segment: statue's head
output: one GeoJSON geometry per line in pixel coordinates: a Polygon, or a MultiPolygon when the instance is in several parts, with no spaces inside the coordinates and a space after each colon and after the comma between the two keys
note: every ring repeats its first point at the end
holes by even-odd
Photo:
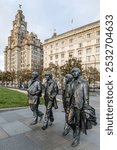
{"type": "Polygon", "coordinates": [[[71,82],[73,80],[73,76],[70,74],[66,74],[65,77],[66,83],[71,82]]]}
{"type": "Polygon", "coordinates": [[[38,72],[33,72],[32,74],[32,78],[33,80],[39,77],[39,76],[38,72]]]}
{"type": "Polygon", "coordinates": [[[74,68],[71,70],[71,74],[72,74],[74,78],[78,78],[80,76],[80,72],[81,72],[79,68],[74,68]]]}
{"type": "Polygon", "coordinates": [[[53,78],[51,77],[53,77],[51,72],[46,72],[45,75],[45,77],[47,81],[51,79],[53,78]]]}

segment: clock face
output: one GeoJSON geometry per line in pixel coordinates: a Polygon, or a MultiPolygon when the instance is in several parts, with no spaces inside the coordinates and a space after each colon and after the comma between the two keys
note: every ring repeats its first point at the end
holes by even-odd
{"type": "Polygon", "coordinates": [[[25,30],[25,26],[23,25],[21,25],[21,29],[24,30],[25,30]]]}

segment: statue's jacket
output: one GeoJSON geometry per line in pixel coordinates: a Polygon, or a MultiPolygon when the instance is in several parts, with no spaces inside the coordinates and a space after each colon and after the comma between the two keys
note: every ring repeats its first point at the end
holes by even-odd
{"type": "Polygon", "coordinates": [[[39,99],[40,95],[41,97],[42,90],[42,86],[40,81],[36,79],[37,80],[30,80],[28,83],[28,89],[27,89],[29,100],[29,104],[36,104],[39,99]]]}
{"type": "Polygon", "coordinates": [[[55,109],[57,109],[58,108],[56,98],[57,93],[58,95],[58,86],[56,82],[56,81],[53,80],[53,79],[49,79],[51,80],[45,82],[45,88],[44,95],[45,103],[46,107],[48,103],[50,101],[52,101],[53,104],[52,104],[55,109]]]}
{"type": "Polygon", "coordinates": [[[71,87],[72,89],[71,84],[72,86],[72,81],[69,82],[64,84],[64,86],[62,88],[62,98],[64,109],[69,108],[71,103],[72,93],[71,87]]]}
{"type": "Polygon", "coordinates": [[[89,87],[88,82],[83,79],[80,78],[76,80],[73,80],[72,85],[72,98],[71,102],[72,104],[70,105],[79,109],[83,109],[82,108],[84,104],[89,104],[89,87]]]}
{"type": "Polygon", "coordinates": [[[92,127],[92,125],[96,125],[97,124],[96,120],[97,120],[95,112],[95,109],[91,106],[89,104],[89,87],[88,82],[84,80],[79,78],[78,80],[74,80],[72,86],[72,102],[71,107],[75,107],[81,110],[81,114],[80,127],[83,133],[87,134],[86,130],[89,129],[93,128],[92,127]]]}

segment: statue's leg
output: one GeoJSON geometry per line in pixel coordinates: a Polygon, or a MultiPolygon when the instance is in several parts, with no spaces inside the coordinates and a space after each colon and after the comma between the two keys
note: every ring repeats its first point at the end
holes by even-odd
{"type": "Polygon", "coordinates": [[[70,132],[71,128],[68,124],[68,114],[69,113],[65,112],[65,123],[64,127],[63,136],[65,136],[70,132]]]}
{"type": "Polygon", "coordinates": [[[54,118],[52,108],[50,110],[50,117],[49,122],[49,126],[51,126],[54,121],[54,118]]]}
{"type": "Polygon", "coordinates": [[[33,125],[37,124],[38,118],[38,116],[36,108],[36,104],[31,104],[30,107],[33,112],[33,120],[31,124],[29,125],[33,125]]]}
{"type": "Polygon", "coordinates": [[[76,127],[74,121],[74,108],[71,108],[68,114],[68,121],[67,122],[69,126],[70,126],[73,131],[73,136],[74,136],[76,129],[76,127]]]}
{"type": "Polygon", "coordinates": [[[43,118],[44,113],[42,113],[39,109],[39,101],[38,99],[36,106],[36,110],[37,114],[40,118],[40,122],[43,118]]]}
{"type": "Polygon", "coordinates": [[[49,120],[50,118],[50,112],[52,108],[52,103],[53,102],[49,101],[47,107],[46,108],[46,112],[43,125],[42,129],[44,130],[47,129],[49,120]]]}
{"type": "Polygon", "coordinates": [[[71,146],[74,147],[78,145],[79,145],[80,141],[80,110],[77,108],[76,107],[74,111],[75,125],[75,137],[73,138],[75,138],[71,146]]]}

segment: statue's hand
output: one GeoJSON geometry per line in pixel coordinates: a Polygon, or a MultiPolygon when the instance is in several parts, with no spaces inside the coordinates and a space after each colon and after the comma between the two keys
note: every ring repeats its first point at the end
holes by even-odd
{"type": "Polygon", "coordinates": [[[89,105],[89,102],[86,100],[85,99],[84,105],[89,105]]]}

